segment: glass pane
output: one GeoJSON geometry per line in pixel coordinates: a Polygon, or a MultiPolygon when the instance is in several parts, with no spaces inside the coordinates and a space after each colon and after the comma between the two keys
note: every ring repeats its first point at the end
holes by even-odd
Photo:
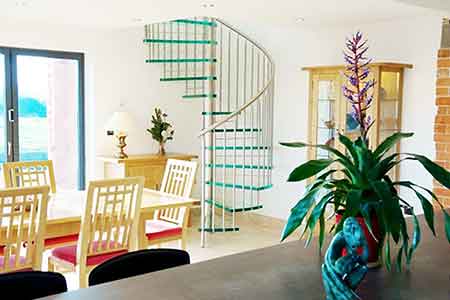
{"type": "Polygon", "coordinates": [[[20,161],[43,160],[52,159],[54,164],[56,181],[59,188],[68,189],[77,189],[78,169],[78,127],[77,123],[78,91],[78,61],[74,60],[20,55],[17,58],[18,87],[19,143],[20,161]]]}
{"type": "Polygon", "coordinates": [[[5,62],[5,55],[0,53],[0,163],[6,162],[7,158],[7,139],[6,124],[6,120],[5,116],[6,116],[5,108],[6,104],[6,88],[5,67],[6,69],[5,62]]]}
{"type": "MultiPolygon", "coordinates": [[[[318,108],[317,114],[318,119],[317,138],[316,144],[326,144],[332,146],[334,145],[335,119],[336,91],[335,82],[331,80],[320,80],[318,83],[318,108]]],[[[318,158],[328,158],[328,153],[318,148],[316,154],[318,158]]]]}
{"type": "MultiPolygon", "coordinates": [[[[6,71],[5,60],[5,55],[0,53],[0,163],[7,161],[7,142],[6,119],[6,90],[6,80],[5,75],[6,71]]],[[[3,176],[0,176],[0,187],[4,187],[4,180],[3,176]]],[[[1,170],[1,166],[0,164],[0,172],[1,170]]]]}
{"type": "MultiPolygon", "coordinates": [[[[380,116],[379,114],[380,122],[380,130],[390,130],[395,131],[399,129],[399,103],[400,74],[397,72],[387,72],[383,71],[381,74],[380,91],[380,116]]],[[[382,141],[382,134],[380,131],[380,141],[382,141]]]]}

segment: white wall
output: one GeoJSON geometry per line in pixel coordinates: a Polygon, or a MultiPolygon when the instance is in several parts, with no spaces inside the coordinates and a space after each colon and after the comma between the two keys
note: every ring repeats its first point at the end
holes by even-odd
{"type": "Polygon", "coordinates": [[[149,125],[150,116],[156,106],[160,107],[169,114],[169,119],[173,124],[176,131],[175,140],[167,145],[167,151],[180,151],[197,154],[200,148],[195,134],[200,131],[201,120],[200,115],[200,102],[180,100],[182,94],[176,84],[163,84],[159,82],[160,69],[158,66],[145,64],[146,49],[142,41],[144,34],[142,27],[130,29],[112,31],[33,25],[3,24],[0,30],[0,45],[4,46],[81,52],[85,53],[86,63],[86,126],[87,158],[87,180],[104,176],[101,164],[95,160],[97,155],[111,155],[115,150],[113,137],[107,137],[104,128],[105,124],[112,113],[123,105],[123,109],[129,111],[135,119],[136,131],[131,133],[127,141],[128,145],[127,150],[128,154],[139,154],[157,152],[157,147],[145,130],[149,125]]]}
{"type": "MultiPolygon", "coordinates": [[[[440,38],[440,17],[423,17],[418,18],[373,24],[327,28],[309,28],[300,24],[297,28],[265,27],[235,20],[227,20],[269,50],[275,61],[277,71],[275,101],[275,142],[294,140],[306,141],[308,126],[307,119],[308,77],[306,72],[301,71],[301,67],[315,65],[342,64],[342,50],[345,38],[358,29],[364,32],[370,40],[370,55],[379,61],[397,61],[414,64],[414,69],[407,72],[405,77],[403,129],[417,133],[414,138],[403,144],[403,151],[417,152],[434,158],[433,132],[435,71],[436,59],[440,38]]],[[[141,42],[143,35],[142,28],[116,31],[81,30],[70,28],[22,26],[1,27],[0,34],[0,45],[86,52],[87,95],[86,99],[88,156],[88,178],[102,177],[101,166],[94,160],[97,154],[110,154],[114,149],[112,139],[105,136],[103,127],[111,113],[119,108],[121,102],[135,117],[139,130],[128,138],[128,153],[147,153],[156,151],[156,146],[145,132],[153,107],[159,106],[169,113],[169,118],[174,124],[176,133],[174,142],[167,145],[169,151],[199,153],[199,144],[196,135],[200,128],[200,102],[186,102],[180,99],[181,91],[176,85],[159,83],[160,67],[153,65],[144,65],[145,47],[141,42]]],[[[286,183],[287,176],[294,167],[306,160],[306,151],[283,148],[277,145],[274,150],[274,188],[263,195],[265,206],[262,214],[286,219],[290,209],[303,194],[304,185],[286,183]]],[[[431,179],[419,168],[409,163],[402,168],[401,177],[431,187],[431,179]]]]}
{"type": "MultiPolygon", "coordinates": [[[[403,130],[415,132],[415,137],[402,144],[403,151],[420,153],[432,158],[434,157],[433,128],[435,109],[434,101],[435,89],[435,67],[440,41],[441,17],[421,17],[406,20],[329,28],[311,28],[299,26],[298,28],[252,28],[251,24],[235,24],[269,50],[275,61],[277,71],[275,101],[275,142],[299,140],[306,141],[308,129],[307,117],[308,77],[306,72],[301,71],[302,66],[343,64],[342,52],[345,38],[360,29],[370,41],[369,55],[377,61],[390,61],[414,64],[414,69],[406,72],[405,79],[403,117],[403,130]]],[[[291,208],[301,196],[305,185],[296,183],[286,183],[287,176],[294,167],[306,160],[306,151],[289,149],[275,145],[274,154],[274,188],[264,195],[265,207],[262,214],[286,219],[291,208]]],[[[421,167],[408,162],[401,168],[401,179],[407,179],[431,188],[432,180],[421,167]]],[[[407,199],[413,199],[410,194],[404,194],[407,199]]]]}

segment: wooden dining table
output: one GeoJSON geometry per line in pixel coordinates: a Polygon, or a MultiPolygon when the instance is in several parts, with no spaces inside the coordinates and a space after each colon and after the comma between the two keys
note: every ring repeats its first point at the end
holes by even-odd
{"type": "MultiPolygon", "coordinates": [[[[83,213],[86,196],[86,191],[75,191],[69,190],[67,191],[61,191],[51,195],[48,204],[47,222],[44,237],[45,239],[50,238],[62,237],[80,233],[81,217],[83,213]]],[[[190,207],[196,203],[198,203],[198,199],[188,198],[184,198],[171,195],[154,190],[148,189],[144,189],[141,207],[139,231],[139,238],[138,242],[139,248],[145,248],[145,221],[154,218],[154,215],[157,210],[172,208],[190,207]]]]}

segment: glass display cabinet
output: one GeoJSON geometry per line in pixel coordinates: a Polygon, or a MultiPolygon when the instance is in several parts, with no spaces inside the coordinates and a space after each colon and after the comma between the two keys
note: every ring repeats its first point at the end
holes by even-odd
{"type": "MultiPolygon", "coordinates": [[[[342,86],[347,82],[343,74],[345,66],[320,66],[302,68],[310,73],[309,94],[309,132],[308,139],[311,144],[325,144],[336,147],[343,152],[343,147],[336,141],[338,132],[344,134],[353,140],[359,135],[359,127],[351,112],[351,104],[342,96],[342,86]]],[[[377,82],[374,91],[374,101],[368,113],[376,120],[369,134],[370,147],[374,148],[389,135],[401,130],[403,78],[405,69],[410,69],[413,65],[396,63],[371,63],[372,78],[377,82]]],[[[326,151],[315,148],[309,148],[308,159],[319,159],[328,158],[330,154],[326,151]]],[[[394,169],[391,174],[394,179],[399,177],[399,169],[394,169]]],[[[398,145],[396,150],[400,152],[400,145],[398,145]]]]}

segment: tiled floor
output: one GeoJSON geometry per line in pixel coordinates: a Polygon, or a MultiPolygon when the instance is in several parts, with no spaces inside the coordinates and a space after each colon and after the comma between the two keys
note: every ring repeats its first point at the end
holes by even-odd
{"type": "MultiPolygon", "coordinates": [[[[283,221],[276,219],[248,213],[249,214],[240,215],[237,221],[240,231],[234,232],[207,234],[207,244],[205,248],[200,248],[200,234],[198,231],[199,224],[195,221],[189,230],[188,245],[187,250],[190,254],[192,263],[199,262],[215,258],[260,248],[271,246],[279,243],[281,231],[284,225],[283,221]]],[[[75,273],[65,273],[70,290],[78,289],[78,281],[75,273]]],[[[163,244],[162,247],[178,247],[178,242],[163,244]]],[[[193,218],[197,221],[200,218],[193,218]]]]}

